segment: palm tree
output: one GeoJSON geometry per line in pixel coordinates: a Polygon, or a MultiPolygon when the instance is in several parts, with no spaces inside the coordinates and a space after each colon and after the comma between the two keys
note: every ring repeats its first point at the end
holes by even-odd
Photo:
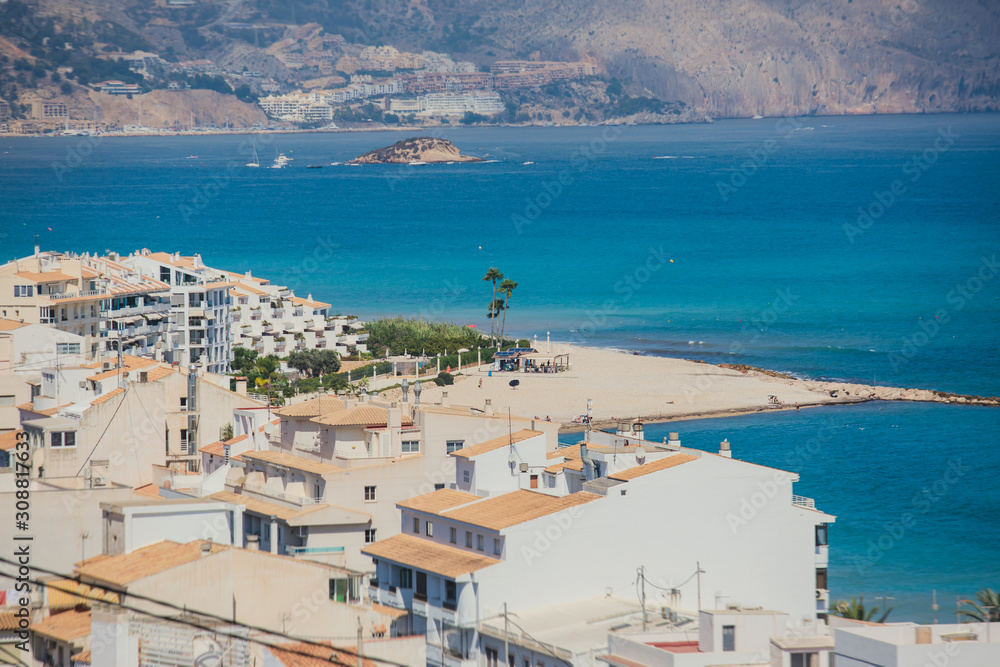
{"type": "Polygon", "coordinates": [[[504,293],[506,297],[503,308],[503,318],[501,323],[500,336],[501,341],[503,341],[504,337],[506,313],[509,306],[509,302],[512,292],[519,284],[508,278],[502,281],[499,287],[500,291],[504,293]]]}
{"type": "MultiPolygon", "coordinates": [[[[497,281],[503,281],[503,275],[496,267],[490,267],[482,279],[484,281],[492,281],[492,295],[490,307],[490,312],[492,313],[496,302],[497,286],[497,281]]],[[[491,315],[491,340],[494,335],[494,322],[491,315]]]]}
{"type": "MultiPolygon", "coordinates": [[[[496,298],[491,304],[487,314],[487,317],[491,320],[491,324],[495,322],[496,319],[500,317],[500,313],[504,308],[504,299],[500,298],[496,298]]],[[[502,338],[498,346],[502,345],[502,338]]],[[[497,327],[497,331],[499,334],[499,327],[497,327]]]]}
{"type": "Polygon", "coordinates": [[[1000,621],[1000,593],[988,588],[979,591],[976,595],[979,601],[971,600],[962,600],[961,602],[974,608],[972,611],[963,609],[958,612],[960,617],[965,617],[973,621],[982,622],[996,622],[1000,621]]]}
{"type": "Polygon", "coordinates": [[[890,608],[884,612],[878,620],[872,620],[880,608],[874,607],[866,611],[863,600],[863,595],[859,600],[852,597],[850,603],[842,600],[835,603],[830,611],[835,615],[850,619],[878,623],[884,623],[893,609],[890,608]]]}

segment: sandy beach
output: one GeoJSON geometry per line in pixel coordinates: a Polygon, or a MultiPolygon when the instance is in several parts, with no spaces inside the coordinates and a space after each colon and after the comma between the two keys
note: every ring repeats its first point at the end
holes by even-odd
{"type": "MultiPolygon", "coordinates": [[[[592,399],[595,425],[605,426],[620,420],[640,417],[646,421],[667,421],[685,418],[727,416],[744,413],[850,403],[876,399],[965,403],[977,403],[972,397],[960,397],[924,390],[789,379],[754,370],[744,372],[695,361],[649,356],[638,356],[618,351],[552,343],[552,352],[570,353],[571,369],[557,374],[501,373],[488,374],[487,368],[467,367],[452,386],[442,388],[424,381],[421,402],[439,403],[445,390],[451,405],[483,406],[490,398],[496,411],[536,417],[562,423],[567,430],[580,426],[573,421],[586,412],[588,399],[592,399]],[[780,402],[778,408],[768,403],[772,394],[780,402]],[[516,389],[508,385],[514,378],[520,381],[516,389]]],[[[396,400],[401,392],[397,389],[382,394],[383,400],[396,400]]],[[[997,405],[994,400],[982,404],[997,405]]]]}

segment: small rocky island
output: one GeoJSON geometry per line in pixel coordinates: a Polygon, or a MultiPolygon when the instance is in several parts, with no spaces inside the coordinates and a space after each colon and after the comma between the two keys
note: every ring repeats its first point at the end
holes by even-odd
{"type": "Polygon", "coordinates": [[[430,137],[416,137],[402,140],[392,145],[370,151],[356,158],[351,162],[362,164],[407,164],[413,162],[433,163],[454,162],[482,162],[481,158],[461,154],[458,148],[448,141],[443,139],[430,137]]]}

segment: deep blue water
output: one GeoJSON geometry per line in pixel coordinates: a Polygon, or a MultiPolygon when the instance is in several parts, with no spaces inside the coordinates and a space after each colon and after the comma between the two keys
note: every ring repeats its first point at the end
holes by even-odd
{"type": "MultiPolygon", "coordinates": [[[[201,254],[209,265],[257,273],[334,304],[334,311],[361,315],[402,314],[487,326],[488,284],[479,280],[490,265],[517,281],[507,328],[518,334],[674,356],[754,364],[810,377],[838,378],[986,395],[1000,395],[1000,276],[994,264],[1000,242],[1000,114],[727,121],[695,126],[596,128],[454,128],[439,133],[467,152],[499,161],[472,165],[327,167],[307,171],[306,164],[339,162],[403,137],[398,133],[311,134],[213,137],[0,139],[0,260],[29,253],[36,233],[45,248],[85,251],[155,249],[201,254]],[[253,141],[265,165],[279,150],[296,159],[287,170],[244,168],[253,141]]],[[[980,587],[1000,585],[994,560],[1000,512],[988,485],[1000,466],[994,430],[1000,411],[898,404],[868,416],[873,426],[852,434],[858,454],[849,460],[823,454],[802,471],[801,491],[837,515],[831,577],[837,593],[903,596],[935,587],[927,573],[948,573],[940,588],[971,594],[980,587]],[[913,535],[860,578],[847,573],[849,557],[887,510],[871,487],[879,486],[907,503],[933,468],[943,466],[953,451],[976,451],[977,469],[962,478],[962,487],[982,487],[972,503],[951,492],[927,516],[939,516],[932,546],[913,535]],[[905,430],[909,444],[887,441],[905,430]]],[[[782,456],[803,434],[782,420],[820,420],[821,412],[710,422],[709,429],[752,429],[729,437],[748,458],[782,456]]]]}

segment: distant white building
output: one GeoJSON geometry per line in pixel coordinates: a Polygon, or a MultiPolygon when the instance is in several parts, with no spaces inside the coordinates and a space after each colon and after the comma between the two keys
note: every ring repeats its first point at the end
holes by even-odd
{"type": "Polygon", "coordinates": [[[259,106],[270,117],[285,120],[301,122],[328,121],[332,119],[332,108],[321,93],[306,93],[297,92],[276,96],[270,95],[258,101],[259,106]]]}
{"type": "Polygon", "coordinates": [[[389,109],[394,112],[411,113],[417,113],[423,115],[461,115],[467,112],[489,115],[501,112],[505,108],[499,94],[493,91],[473,91],[466,93],[433,93],[425,95],[414,100],[390,100],[389,109]]]}

